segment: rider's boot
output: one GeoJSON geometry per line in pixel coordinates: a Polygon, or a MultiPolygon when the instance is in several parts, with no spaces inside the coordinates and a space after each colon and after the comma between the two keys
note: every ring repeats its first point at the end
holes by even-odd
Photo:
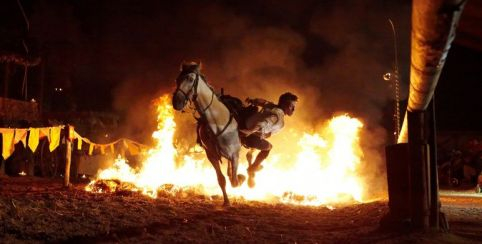
{"type": "Polygon", "coordinates": [[[261,162],[267,157],[269,153],[269,150],[264,150],[259,152],[253,164],[249,166],[247,170],[248,174],[248,185],[250,188],[254,188],[255,186],[255,173],[260,170],[262,169],[261,162]]]}
{"type": "Polygon", "coordinates": [[[258,165],[254,164],[247,168],[248,176],[248,185],[250,188],[254,188],[255,186],[255,176],[256,172],[257,172],[263,169],[263,167],[262,165],[258,165]]]}
{"type": "Polygon", "coordinates": [[[255,186],[255,171],[249,168],[248,169],[248,187],[250,188],[254,188],[255,186]]]}

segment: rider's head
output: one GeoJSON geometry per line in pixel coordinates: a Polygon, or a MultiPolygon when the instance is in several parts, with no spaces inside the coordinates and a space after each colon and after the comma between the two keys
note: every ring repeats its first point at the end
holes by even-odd
{"type": "Polygon", "coordinates": [[[289,92],[286,92],[279,97],[278,106],[283,110],[286,115],[291,116],[293,113],[295,109],[296,104],[298,100],[298,97],[295,95],[289,92]]]}

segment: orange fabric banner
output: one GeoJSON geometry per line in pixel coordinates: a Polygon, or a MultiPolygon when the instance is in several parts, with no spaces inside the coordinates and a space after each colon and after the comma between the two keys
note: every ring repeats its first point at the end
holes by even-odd
{"type": "Polygon", "coordinates": [[[26,147],[27,131],[27,129],[15,129],[14,144],[16,144],[21,141],[24,146],[25,147],[26,147]]]}
{"type": "Polygon", "coordinates": [[[50,127],[45,127],[43,128],[39,128],[40,133],[39,134],[39,138],[47,137],[50,142],[50,127]]]}
{"type": "Polygon", "coordinates": [[[133,156],[138,155],[139,153],[139,147],[133,143],[129,142],[128,143],[128,147],[129,153],[133,156]]]}

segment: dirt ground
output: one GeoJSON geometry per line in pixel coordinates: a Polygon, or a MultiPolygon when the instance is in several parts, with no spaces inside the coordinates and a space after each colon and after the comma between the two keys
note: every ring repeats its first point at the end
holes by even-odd
{"type": "Polygon", "coordinates": [[[222,207],[222,199],[182,193],[178,196],[163,195],[154,200],[137,194],[98,194],[88,193],[82,190],[82,185],[76,185],[70,189],[62,187],[62,181],[28,177],[2,177],[0,181],[0,239],[2,243],[72,242],[89,243],[97,242],[118,243],[183,243],[187,242],[206,243],[243,243],[247,242],[278,243],[370,243],[379,242],[398,243],[402,242],[435,243],[476,243],[482,239],[482,197],[469,193],[449,192],[442,197],[443,211],[447,214],[451,229],[449,233],[419,233],[389,232],[379,230],[379,220],[388,211],[387,202],[383,201],[345,206],[338,206],[332,210],[325,207],[306,207],[234,200],[231,207],[222,207]]]}

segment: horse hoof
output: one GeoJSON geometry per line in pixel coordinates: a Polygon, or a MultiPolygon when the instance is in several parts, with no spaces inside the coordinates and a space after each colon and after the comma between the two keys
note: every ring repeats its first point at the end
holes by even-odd
{"type": "Polygon", "coordinates": [[[244,185],[242,184],[245,182],[246,178],[244,175],[240,174],[237,175],[238,182],[238,186],[244,185]]]}

